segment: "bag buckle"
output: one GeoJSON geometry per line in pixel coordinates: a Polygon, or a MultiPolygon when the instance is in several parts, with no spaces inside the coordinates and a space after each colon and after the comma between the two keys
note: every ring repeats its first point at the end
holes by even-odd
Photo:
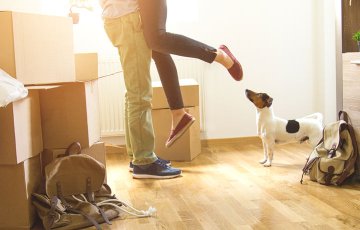
{"type": "Polygon", "coordinates": [[[332,158],[335,157],[336,153],[336,145],[334,144],[332,148],[328,151],[328,155],[327,153],[328,158],[332,158]]]}

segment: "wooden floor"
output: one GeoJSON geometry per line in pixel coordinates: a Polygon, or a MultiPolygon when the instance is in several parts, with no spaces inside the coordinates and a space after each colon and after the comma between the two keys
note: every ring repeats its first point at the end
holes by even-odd
{"type": "Polygon", "coordinates": [[[128,170],[128,160],[125,155],[112,150],[107,159],[108,182],[119,199],[127,202],[139,209],[146,209],[150,206],[154,206],[157,210],[157,216],[149,218],[133,218],[123,213],[121,218],[113,220],[111,226],[103,224],[104,229],[129,229],[133,230],[164,229],[192,229],[196,230],[207,229],[282,229],[286,230],[305,229],[360,229],[360,185],[347,185],[340,188],[324,186],[310,181],[305,176],[305,184],[300,184],[301,170],[311,149],[307,145],[291,144],[277,147],[272,168],[266,168],[257,162],[262,158],[262,148],[258,142],[244,144],[218,144],[204,148],[201,154],[191,162],[173,162],[173,166],[181,168],[184,172],[181,177],[167,180],[133,179],[128,170]]]}

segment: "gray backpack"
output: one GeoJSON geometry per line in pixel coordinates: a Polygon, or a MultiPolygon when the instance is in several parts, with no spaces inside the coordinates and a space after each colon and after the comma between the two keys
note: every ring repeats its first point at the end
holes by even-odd
{"type": "Polygon", "coordinates": [[[43,186],[39,193],[32,193],[32,202],[36,209],[45,229],[57,229],[61,230],[78,229],[93,226],[97,229],[101,229],[100,224],[105,222],[110,225],[110,220],[116,218],[122,213],[126,213],[140,217],[146,217],[150,216],[155,212],[155,208],[151,208],[147,211],[140,211],[133,208],[129,205],[119,200],[112,194],[111,189],[108,185],[104,183],[105,177],[105,169],[104,165],[93,158],[85,154],[81,154],[81,145],[76,141],[69,146],[64,156],[52,160],[52,156],[49,152],[44,151],[41,156],[44,175],[43,182],[43,186]]]}

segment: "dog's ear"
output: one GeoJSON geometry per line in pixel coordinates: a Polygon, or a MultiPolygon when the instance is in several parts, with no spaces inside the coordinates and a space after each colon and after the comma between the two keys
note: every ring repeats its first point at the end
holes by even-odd
{"type": "Polygon", "coordinates": [[[267,100],[267,107],[270,107],[272,105],[273,99],[274,98],[269,97],[267,100]]]}
{"type": "Polygon", "coordinates": [[[273,100],[274,99],[267,94],[265,93],[263,94],[262,95],[262,99],[265,103],[265,105],[266,107],[270,107],[272,104],[273,100]]]}

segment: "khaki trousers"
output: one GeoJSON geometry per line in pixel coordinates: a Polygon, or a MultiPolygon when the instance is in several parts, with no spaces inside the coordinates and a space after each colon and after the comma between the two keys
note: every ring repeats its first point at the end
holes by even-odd
{"type": "Polygon", "coordinates": [[[151,111],[152,89],[150,72],[151,52],[146,43],[143,34],[141,21],[139,12],[135,12],[118,18],[104,20],[104,27],[107,34],[113,45],[117,47],[124,75],[124,80],[127,91],[125,97],[125,129],[127,152],[134,165],[140,165],[149,164],[157,160],[154,150],[154,135],[151,111]]]}

